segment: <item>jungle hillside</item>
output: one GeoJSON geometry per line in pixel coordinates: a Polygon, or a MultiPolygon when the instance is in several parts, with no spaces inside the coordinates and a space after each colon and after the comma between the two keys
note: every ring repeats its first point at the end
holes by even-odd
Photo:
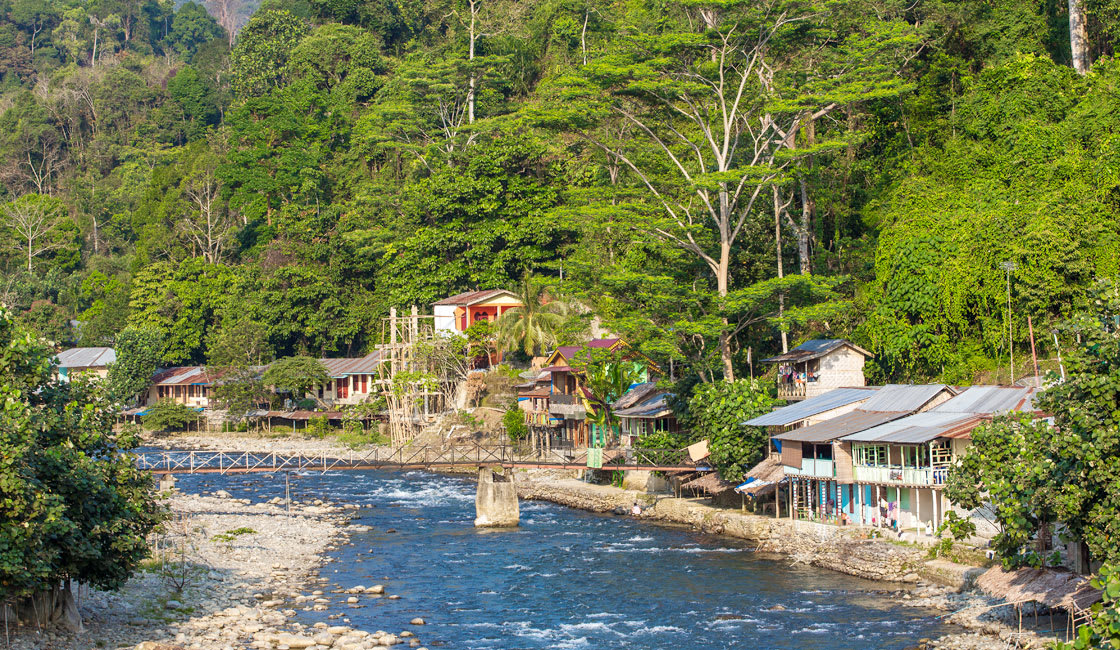
{"type": "Polygon", "coordinates": [[[579,306],[562,330],[573,343],[588,336],[591,317],[672,372],[713,380],[757,374],[759,360],[809,337],[848,338],[875,354],[868,381],[1003,382],[1029,374],[1031,340],[1045,367],[1076,343],[1055,326],[1087,308],[1095,279],[1117,277],[1120,242],[1120,68],[1112,57],[1120,35],[1120,4],[1115,0],[838,0],[293,0],[177,2],[166,0],[0,0],[0,297],[22,325],[61,345],[110,346],[127,326],[158,332],[162,365],[206,364],[233,338],[260,363],[291,355],[358,356],[377,343],[390,307],[422,306],[469,289],[534,287],[579,306]]]}

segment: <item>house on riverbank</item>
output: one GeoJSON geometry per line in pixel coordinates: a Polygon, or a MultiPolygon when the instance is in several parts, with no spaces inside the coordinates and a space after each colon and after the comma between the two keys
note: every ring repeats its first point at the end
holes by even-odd
{"type": "Polygon", "coordinates": [[[494,322],[508,310],[523,306],[519,298],[513,292],[502,289],[485,290],[464,292],[438,301],[432,304],[434,317],[434,325],[436,332],[455,333],[463,333],[474,323],[483,321],[494,322]]]}
{"type": "Polygon", "coordinates": [[[792,490],[789,506],[795,517],[837,522],[860,499],[852,486],[851,444],[839,441],[845,436],[931,409],[957,395],[955,390],[943,384],[928,385],[887,385],[874,392],[873,396],[851,411],[809,426],[792,429],[772,436],[773,448],[778,451],[792,490]]]}
{"type": "Polygon", "coordinates": [[[868,400],[850,402],[858,396],[845,389],[790,405],[744,423],[750,426],[766,426],[771,428],[772,455],[768,462],[780,461],[784,469],[787,496],[786,515],[792,518],[837,523],[845,522],[926,532],[936,529],[952,506],[943,495],[950,465],[967,449],[971,431],[996,415],[1011,412],[1032,412],[1036,388],[980,386],[960,390],[942,385],[880,387],[868,400]],[[803,427],[808,411],[815,411],[818,421],[803,427]],[[821,408],[835,403],[842,405],[826,411],[821,408]]]}
{"type": "Polygon", "coordinates": [[[837,388],[864,386],[866,382],[863,370],[866,360],[873,357],[869,352],[844,339],[814,339],[803,343],[784,354],[765,359],[761,362],[777,365],[777,398],[788,401],[799,401],[819,396],[837,388]]]}
{"type": "Polygon", "coordinates": [[[371,395],[382,390],[377,386],[382,359],[381,350],[375,350],[368,355],[358,358],[320,358],[320,362],[327,370],[329,381],[315,390],[318,400],[329,406],[356,405],[364,401],[371,395]]]}
{"type": "Polygon", "coordinates": [[[856,505],[851,514],[858,523],[870,524],[877,519],[891,518],[890,503],[898,504],[895,519],[899,528],[915,529],[936,528],[952,506],[943,494],[951,465],[967,450],[972,430],[999,415],[1015,412],[1030,413],[1035,411],[1032,403],[1039,389],[1031,387],[973,386],[966,389],[955,397],[923,413],[916,414],[845,436],[839,443],[851,445],[852,483],[856,491],[856,505]],[[887,502],[888,512],[882,512],[881,501],[887,502]]]}
{"type": "Polygon", "coordinates": [[[519,407],[524,411],[535,443],[542,448],[602,446],[605,442],[605,434],[592,425],[588,418],[588,413],[595,414],[597,398],[588,387],[583,368],[599,354],[616,355],[617,363],[632,363],[637,385],[648,382],[658,369],[649,359],[637,352],[630,350],[621,338],[604,338],[592,340],[582,345],[559,347],[548,356],[542,369],[535,379],[516,386],[519,407]]]}
{"type": "Polygon", "coordinates": [[[675,434],[680,432],[681,426],[668,402],[674,394],[658,388],[655,382],[644,382],[633,387],[612,405],[614,416],[618,418],[619,425],[620,444],[624,447],[636,448],[639,439],[643,436],[661,433],[675,434]]]}
{"type": "Polygon", "coordinates": [[[59,380],[66,382],[79,375],[88,375],[102,379],[107,376],[108,367],[116,361],[116,354],[114,349],[109,347],[80,347],[67,349],[57,354],[59,380]]]}
{"type": "Polygon", "coordinates": [[[210,397],[214,378],[205,366],[185,366],[158,370],[154,376],[143,400],[144,406],[153,406],[157,401],[165,400],[200,409],[210,408],[210,397]]]}

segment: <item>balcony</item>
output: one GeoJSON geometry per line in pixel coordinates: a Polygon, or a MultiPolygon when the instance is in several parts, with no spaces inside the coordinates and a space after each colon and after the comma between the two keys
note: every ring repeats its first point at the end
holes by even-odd
{"type": "Polygon", "coordinates": [[[566,419],[572,419],[581,420],[586,418],[586,409],[581,398],[575,395],[568,395],[555,393],[550,396],[549,412],[553,415],[562,417],[566,419]]]}
{"type": "Polygon", "coordinates": [[[788,401],[794,401],[806,399],[806,388],[807,384],[803,383],[779,383],[777,387],[777,398],[788,401]]]}
{"type": "Polygon", "coordinates": [[[531,426],[538,426],[551,427],[558,426],[562,420],[558,418],[553,417],[550,413],[541,411],[526,412],[526,421],[531,426]]]}
{"type": "Polygon", "coordinates": [[[853,466],[853,478],[856,482],[865,483],[895,485],[916,485],[927,486],[944,485],[948,474],[948,468],[910,468],[882,466],[857,466],[853,466]]]}
{"type": "Polygon", "coordinates": [[[835,477],[835,465],[833,460],[829,459],[803,459],[801,468],[785,467],[785,473],[789,476],[799,476],[829,478],[835,477]]]}

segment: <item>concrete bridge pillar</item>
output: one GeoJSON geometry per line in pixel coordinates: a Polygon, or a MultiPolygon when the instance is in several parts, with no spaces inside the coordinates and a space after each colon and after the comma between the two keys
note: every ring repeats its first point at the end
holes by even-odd
{"type": "Polygon", "coordinates": [[[480,467],[476,498],[476,527],[510,527],[519,525],[519,504],[511,468],[508,477],[504,471],[495,471],[489,467],[480,467]]]}

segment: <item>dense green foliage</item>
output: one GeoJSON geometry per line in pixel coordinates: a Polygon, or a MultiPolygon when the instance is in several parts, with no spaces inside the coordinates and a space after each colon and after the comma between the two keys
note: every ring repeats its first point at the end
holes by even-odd
{"type": "MultiPolygon", "coordinates": [[[[677,447],[707,439],[709,443],[710,461],[718,470],[722,480],[736,482],[742,480],[745,474],[765,456],[769,438],[765,428],[741,426],[742,422],[774,410],[775,402],[768,389],[757,380],[737,380],[733,382],[719,382],[699,384],[693,387],[690,393],[677,396],[676,409],[681,424],[691,433],[689,439],[665,446],[677,447]]],[[[662,440],[642,440],[642,445],[663,444],[673,441],[663,439],[667,436],[657,435],[662,440]]]]}
{"type": "Polygon", "coordinates": [[[107,385],[110,395],[114,398],[128,404],[133,403],[141,393],[147,389],[156,370],[160,363],[159,350],[163,347],[160,334],[152,329],[129,327],[121,331],[115,342],[116,361],[108,368],[107,385]]]}
{"type": "Polygon", "coordinates": [[[270,365],[261,378],[264,384],[271,387],[280,392],[290,393],[291,398],[298,401],[315,388],[325,386],[330,379],[327,369],[318,359],[304,356],[294,356],[281,359],[270,365]]]}
{"type": "Polygon", "coordinates": [[[516,443],[529,437],[529,430],[524,411],[514,405],[503,413],[502,420],[502,424],[511,442],[516,443]]]}
{"type": "Polygon", "coordinates": [[[202,418],[199,409],[168,399],[162,399],[150,406],[142,417],[144,427],[153,431],[186,431],[193,425],[197,425],[202,418]]]}
{"type": "Polygon", "coordinates": [[[1120,648],[1120,572],[1111,565],[1104,565],[1091,582],[1091,586],[1102,591],[1102,600],[1092,606],[1091,622],[1078,627],[1072,644],[1059,642],[1053,646],[1058,650],[1089,650],[1111,648],[1120,648]]]}
{"type": "MultiPolygon", "coordinates": [[[[0,0],[0,214],[9,245],[0,255],[5,297],[22,323],[60,343],[112,344],[127,324],[159,333],[161,364],[256,365],[284,356],[360,355],[378,341],[388,308],[421,305],[470,288],[517,287],[526,275],[586,322],[591,313],[663,367],[707,379],[745,375],[752,360],[809,336],[847,336],[876,353],[873,379],[971,381],[1005,367],[1009,343],[1027,349],[1026,314],[1042,334],[1084,305],[1090,278],[1117,272],[1116,66],[1111,58],[1120,30],[1116,0],[1085,0],[1092,71],[1081,77],[1071,69],[1067,3],[821,0],[574,4],[557,0],[410,3],[271,0],[251,16],[253,1],[196,3],[49,0],[0,0]],[[1010,278],[1013,321],[1008,341],[1005,260],[1019,263],[1010,278]]],[[[543,311],[510,314],[503,339],[527,351],[585,337],[586,324],[543,311]]],[[[1054,357],[1053,340],[1039,335],[1042,358],[1054,357]]]]}
{"type": "Polygon", "coordinates": [[[138,439],[128,430],[115,434],[116,409],[101,393],[98,386],[79,377],[68,383],[55,380],[50,347],[14,322],[9,312],[0,309],[0,398],[5,406],[0,413],[0,445],[4,449],[0,472],[0,600],[9,604],[33,593],[52,589],[68,578],[100,588],[116,588],[123,584],[148,552],[146,536],[161,520],[162,511],[154,499],[151,473],[137,469],[132,459],[121,452],[136,446],[138,439]]]}
{"type": "Polygon", "coordinates": [[[947,493],[951,500],[967,508],[979,507],[982,499],[993,503],[1001,530],[994,543],[1007,565],[1043,564],[1049,532],[1060,521],[1069,539],[1086,545],[1093,559],[1114,564],[1120,561],[1120,517],[1120,496],[1115,487],[1120,484],[1120,416],[1120,332],[1116,319],[1120,311],[1120,294],[1115,283],[1102,281],[1088,291],[1093,308],[1070,324],[1082,341],[1068,361],[1068,379],[1045,390],[1035,403],[1040,410],[1053,415],[1053,425],[1040,421],[1001,419],[972,433],[973,444],[951,475],[947,493]]]}

